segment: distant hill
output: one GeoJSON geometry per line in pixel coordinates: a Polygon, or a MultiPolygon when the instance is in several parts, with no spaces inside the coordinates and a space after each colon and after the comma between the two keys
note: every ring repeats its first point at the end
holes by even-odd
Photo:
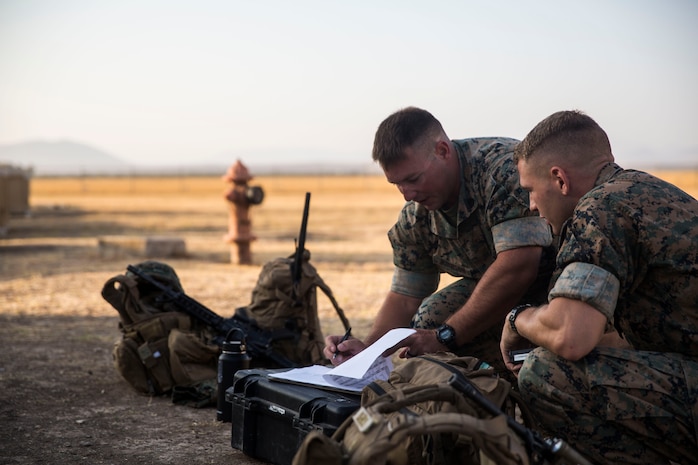
{"type": "Polygon", "coordinates": [[[130,166],[122,160],[104,151],[87,145],[69,141],[31,141],[17,144],[0,146],[0,164],[9,164],[32,169],[35,175],[64,175],[87,174],[104,174],[118,172],[127,172],[130,166]]]}

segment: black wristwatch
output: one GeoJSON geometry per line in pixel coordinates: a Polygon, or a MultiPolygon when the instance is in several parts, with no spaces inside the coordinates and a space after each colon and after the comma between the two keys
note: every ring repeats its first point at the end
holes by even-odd
{"type": "Polygon", "coordinates": [[[448,349],[453,351],[458,347],[456,343],[456,336],[455,329],[451,326],[447,324],[443,324],[435,330],[436,337],[439,343],[445,345],[448,349]]]}
{"type": "Polygon", "coordinates": [[[511,310],[508,316],[508,319],[511,330],[518,335],[518,331],[515,325],[515,321],[519,313],[534,306],[531,304],[523,304],[515,307],[511,310]]]}

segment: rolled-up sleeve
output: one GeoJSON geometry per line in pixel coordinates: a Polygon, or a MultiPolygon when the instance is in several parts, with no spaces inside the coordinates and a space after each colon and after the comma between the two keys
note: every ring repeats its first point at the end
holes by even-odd
{"type": "Polygon", "coordinates": [[[550,301],[558,297],[563,297],[582,301],[594,307],[606,316],[609,321],[613,321],[613,317],[618,299],[620,287],[620,282],[614,275],[602,268],[592,264],[580,262],[575,262],[566,266],[550,291],[548,296],[550,301]]]}
{"type": "Polygon", "coordinates": [[[420,298],[424,298],[432,294],[438,287],[440,276],[438,272],[432,273],[421,273],[409,271],[395,267],[391,285],[391,291],[400,294],[412,297],[420,298]]]}
{"type": "Polygon", "coordinates": [[[549,226],[544,219],[536,216],[518,218],[502,222],[492,227],[492,233],[495,250],[499,253],[507,250],[530,246],[535,246],[546,247],[552,245],[552,234],[549,226]]]}

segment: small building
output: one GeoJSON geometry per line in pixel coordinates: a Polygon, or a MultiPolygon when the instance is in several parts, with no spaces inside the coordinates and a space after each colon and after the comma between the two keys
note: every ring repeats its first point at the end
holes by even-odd
{"type": "Polygon", "coordinates": [[[30,211],[29,201],[30,181],[33,170],[19,167],[7,164],[0,164],[0,237],[7,235],[10,225],[10,218],[13,216],[28,215],[30,211]]]}

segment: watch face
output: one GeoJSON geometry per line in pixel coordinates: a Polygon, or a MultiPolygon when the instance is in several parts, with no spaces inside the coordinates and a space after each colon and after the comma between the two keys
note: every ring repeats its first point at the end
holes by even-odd
{"type": "Polygon", "coordinates": [[[447,345],[451,343],[455,337],[455,332],[453,328],[449,326],[445,325],[440,327],[438,333],[439,342],[443,343],[443,344],[447,345]]]}

